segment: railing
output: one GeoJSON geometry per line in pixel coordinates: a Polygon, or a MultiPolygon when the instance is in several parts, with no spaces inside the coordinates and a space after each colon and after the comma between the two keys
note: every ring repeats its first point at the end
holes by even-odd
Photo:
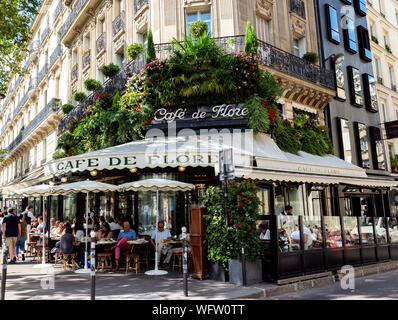
{"type": "Polygon", "coordinates": [[[61,101],[62,100],[53,98],[36,116],[26,127],[23,131],[22,134],[22,139],[24,139],[40,125],[51,113],[56,112],[58,111],[61,105],[61,101]]]}
{"type": "Polygon", "coordinates": [[[44,39],[45,39],[49,32],[49,29],[47,25],[46,27],[41,35],[41,39],[40,43],[43,43],[44,39]]]}
{"type": "Polygon", "coordinates": [[[53,14],[53,21],[54,23],[61,12],[62,10],[62,0],[59,0],[58,4],[53,14]]]}
{"type": "Polygon", "coordinates": [[[397,91],[397,87],[394,83],[393,85],[392,83],[391,88],[393,91],[397,91]]]}
{"type": "MultiPolygon", "coordinates": [[[[335,77],[332,70],[327,70],[298,57],[270,45],[262,41],[259,41],[258,56],[260,64],[291,75],[304,80],[312,82],[335,91],[335,77]]],[[[114,94],[125,87],[127,79],[135,73],[139,73],[145,64],[145,59],[146,53],[144,50],[137,58],[128,63],[119,73],[105,82],[86,99],[75,107],[72,111],[59,121],[58,134],[63,133],[70,125],[71,119],[79,120],[83,117],[84,113],[88,106],[92,105],[95,101],[98,93],[105,92],[110,94],[114,94]]],[[[243,52],[245,44],[245,36],[234,36],[230,37],[215,38],[215,41],[229,53],[238,52],[243,52]]],[[[173,45],[167,43],[154,45],[158,58],[167,58],[173,45]]]]}
{"type": "Polygon", "coordinates": [[[15,83],[15,88],[18,86],[22,78],[21,76],[17,76],[15,83]]]}
{"type": "Polygon", "coordinates": [[[96,54],[98,55],[101,51],[105,49],[106,43],[106,34],[104,31],[97,40],[96,43],[96,54]]]}
{"type": "Polygon", "coordinates": [[[71,82],[72,82],[77,79],[77,72],[78,66],[77,64],[73,66],[71,73],[71,82]]]}
{"type": "Polygon", "coordinates": [[[290,11],[296,14],[304,19],[306,19],[305,8],[305,3],[301,0],[290,0],[290,11]]]}
{"type": "Polygon", "coordinates": [[[131,61],[122,69],[114,76],[106,81],[95,91],[90,94],[84,101],[79,104],[69,113],[63,118],[59,122],[58,129],[58,133],[63,133],[70,125],[72,119],[79,120],[83,117],[86,110],[88,106],[92,105],[96,101],[98,93],[104,92],[113,95],[118,91],[123,89],[126,85],[127,79],[136,73],[139,73],[146,62],[146,53],[142,51],[135,59],[131,61]]]}
{"type": "Polygon", "coordinates": [[[38,83],[40,83],[46,75],[48,72],[48,66],[46,63],[41,69],[38,76],[38,83]]]}
{"type": "Polygon", "coordinates": [[[27,102],[28,98],[27,92],[23,97],[22,99],[19,103],[17,107],[14,111],[13,114],[13,118],[15,118],[18,113],[25,104],[27,102]]]}
{"type": "Polygon", "coordinates": [[[23,131],[18,134],[18,135],[12,142],[8,147],[8,153],[10,153],[15,147],[21,143],[22,139],[22,135],[23,131]]]}
{"type": "Polygon", "coordinates": [[[31,62],[30,56],[29,56],[27,61],[26,61],[24,66],[24,70],[28,70],[27,69],[29,66],[31,62]]]}
{"type": "Polygon", "coordinates": [[[123,11],[121,11],[119,15],[112,23],[112,28],[113,36],[115,36],[120,30],[124,29],[125,25],[124,19],[125,15],[125,12],[123,11]]]}
{"type": "Polygon", "coordinates": [[[29,84],[28,92],[37,88],[37,78],[31,78],[29,84]]]}
{"type": "Polygon", "coordinates": [[[56,48],[54,50],[50,57],[50,67],[48,68],[51,68],[54,64],[56,60],[57,60],[59,56],[60,57],[62,53],[61,48],[61,44],[58,44],[56,48]]]}
{"type": "Polygon", "coordinates": [[[61,31],[61,38],[63,38],[66,33],[70,28],[71,25],[81,10],[88,0],[80,0],[74,7],[70,13],[66,21],[62,26],[61,31]]]}
{"type": "Polygon", "coordinates": [[[86,66],[90,65],[90,50],[89,50],[83,55],[82,60],[82,65],[83,71],[86,67],[86,66]]]}
{"type": "Polygon", "coordinates": [[[40,48],[40,42],[39,40],[35,40],[30,44],[28,49],[30,54],[32,54],[34,52],[38,51],[40,48]]]}
{"type": "Polygon", "coordinates": [[[142,7],[148,3],[148,0],[134,0],[134,13],[137,13],[142,7]]]}

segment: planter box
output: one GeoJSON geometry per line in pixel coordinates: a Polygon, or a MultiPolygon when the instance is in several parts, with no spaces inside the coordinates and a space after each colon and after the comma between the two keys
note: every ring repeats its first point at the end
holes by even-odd
{"type": "Polygon", "coordinates": [[[212,280],[222,282],[228,282],[229,278],[228,272],[225,269],[220,263],[212,261],[208,261],[208,263],[209,279],[212,280]]]}
{"type": "MultiPolygon", "coordinates": [[[[246,261],[246,277],[248,285],[256,283],[259,283],[263,281],[262,270],[262,260],[256,260],[254,261],[246,261]]],[[[243,285],[242,272],[242,261],[238,260],[230,259],[229,262],[229,282],[233,284],[238,284],[243,285]]]]}

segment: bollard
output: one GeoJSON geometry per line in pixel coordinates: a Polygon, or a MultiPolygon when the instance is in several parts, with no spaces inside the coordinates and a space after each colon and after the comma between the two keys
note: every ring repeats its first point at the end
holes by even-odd
{"type": "Polygon", "coordinates": [[[242,240],[241,244],[242,250],[242,280],[243,286],[247,286],[246,273],[246,267],[245,250],[244,243],[242,240]]]}
{"type": "Polygon", "coordinates": [[[5,298],[6,283],[7,269],[7,262],[8,248],[6,245],[5,239],[3,237],[3,242],[2,246],[3,256],[2,273],[1,290],[1,295],[0,300],[4,300],[5,298]]]}
{"type": "Polygon", "coordinates": [[[182,233],[181,237],[182,241],[182,255],[183,269],[183,273],[184,291],[184,296],[188,297],[188,287],[187,262],[187,250],[186,231],[186,227],[182,227],[182,233]]]}
{"type": "Polygon", "coordinates": [[[90,274],[91,280],[91,300],[95,300],[95,267],[96,263],[95,258],[95,248],[96,244],[95,233],[94,231],[91,231],[90,236],[91,234],[91,250],[90,254],[91,258],[91,270],[90,274]]]}

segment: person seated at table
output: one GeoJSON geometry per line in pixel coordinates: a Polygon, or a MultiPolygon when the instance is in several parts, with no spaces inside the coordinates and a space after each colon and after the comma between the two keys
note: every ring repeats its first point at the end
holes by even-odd
{"type": "Polygon", "coordinates": [[[105,217],[104,216],[100,216],[99,219],[99,221],[100,225],[101,225],[106,222],[105,219],[105,217]]]}
{"type": "Polygon", "coordinates": [[[270,240],[270,231],[265,224],[260,224],[259,229],[260,227],[260,234],[259,236],[260,240],[270,240]]]}
{"type": "Polygon", "coordinates": [[[64,233],[65,235],[65,224],[61,222],[60,222],[54,233],[55,236],[59,236],[60,238],[64,233]]]}
{"type": "Polygon", "coordinates": [[[99,223],[95,222],[94,222],[93,226],[93,230],[95,233],[95,239],[98,240],[99,240],[100,228],[100,227],[99,223]]]}
{"type": "Polygon", "coordinates": [[[131,246],[127,243],[127,241],[132,240],[136,240],[136,232],[132,229],[130,229],[130,223],[126,220],[123,224],[123,230],[121,230],[118,236],[117,241],[118,241],[116,245],[112,249],[116,250],[115,251],[115,258],[116,266],[115,270],[117,271],[119,268],[119,264],[120,256],[121,252],[125,252],[129,250],[131,246]]]}
{"type": "MultiPolygon", "coordinates": [[[[93,228],[93,223],[91,218],[88,218],[88,222],[87,229],[89,230],[93,228]]],[[[83,224],[83,228],[86,229],[86,223],[84,222],[83,224]]],[[[84,217],[84,221],[85,221],[86,218],[84,217]]]]}
{"type": "Polygon", "coordinates": [[[56,222],[55,218],[51,218],[50,221],[50,232],[51,234],[55,233],[56,229],[57,229],[56,222]]]}
{"type": "MultiPolygon", "coordinates": [[[[173,255],[182,254],[182,245],[181,247],[173,248],[169,249],[166,256],[163,262],[163,263],[166,269],[169,265],[170,260],[173,255]]],[[[189,243],[190,239],[190,234],[188,233],[186,233],[186,228],[184,225],[182,228],[182,232],[187,234],[185,238],[187,242],[187,253],[189,253],[192,249],[189,243]]],[[[182,235],[181,233],[178,237],[179,240],[182,240],[182,235]]]]}
{"type": "Polygon", "coordinates": [[[157,263],[160,263],[161,258],[161,254],[167,254],[171,246],[164,242],[170,240],[171,240],[171,235],[169,230],[164,228],[164,222],[159,220],[158,225],[158,229],[152,233],[150,241],[156,251],[156,243],[157,245],[158,260],[157,263]]]}
{"type": "Polygon", "coordinates": [[[115,224],[115,220],[111,217],[109,218],[108,219],[108,223],[111,229],[111,231],[118,230],[122,229],[121,228],[116,222],[115,224]]]}
{"type": "Polygon", "coordinates": [[[82,227],[77,225],[75,225],[73,229],[74,236],[78,239],[78,241],[79,243],[81,239],[84,238],[85,234],[82,227]]]}
{"type": "Polygon", "coordinates": [[[76,250],[77,240],[73,234],[72,233],[73,231],[71,227],[69,226],[68,226],[65,231],[65,234],[61,237],[60,244],[60,249],[62,253],[67,254],[76,253],[76,250]]]}
{"type": "Polygon", "coordinates": [[[32,228],[32,231],[39,233],[43,232],[44,226],[43,219],[40,215],[40,217],[38,217],[38,223],[37,228],[36,226],[33,230],[32,228]]]}
{"type": "Polygon", "coordinates": [[[99,239],[111,239],[113,238],[113,234],[108,223],[106,222],[104,222],[101,226],[100,228],[99,239]]]}

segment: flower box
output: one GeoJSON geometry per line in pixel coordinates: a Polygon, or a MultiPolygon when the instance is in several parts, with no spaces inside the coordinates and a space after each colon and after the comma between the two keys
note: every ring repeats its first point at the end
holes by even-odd
{"type": "MultiPolygon", "coordinates": [[[[246,274],[247,286],[255,283],[259,283],[263,281],[262,266],[262,260],[258,259],[253,261],[246,261],[246,274]]],[[[241,285],[243,284],[242,273],[242,260],[229,259],[229,282],[233,284],[237,284],[241,285]]]]}

